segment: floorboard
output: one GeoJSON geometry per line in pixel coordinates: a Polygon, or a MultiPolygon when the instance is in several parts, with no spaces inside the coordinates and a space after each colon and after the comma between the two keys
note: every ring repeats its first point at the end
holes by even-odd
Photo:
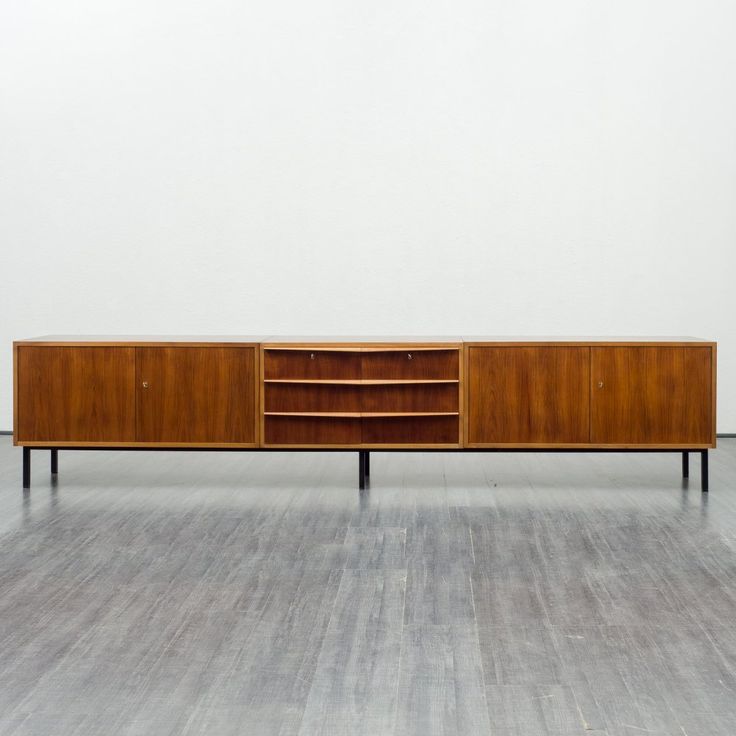
{"type": "Polygon", "coordinates": [[[637,736],[733,736],[736,727],[736,439],[722,439],[711,455],[711,493],[700,494],[698,457],[692,456],[690,481],[681,480],[679,454],[426,454],[372,453],[370,487],[357,491],[357,453],[132,453],[60,451],[60,476],[51,482],[48,452],[33,452],[33,489],[20,489],[21,451],[0,437],[0,735],[5,736],[185,736],[244,734],[251,736],[475,736],[637,736]]]}

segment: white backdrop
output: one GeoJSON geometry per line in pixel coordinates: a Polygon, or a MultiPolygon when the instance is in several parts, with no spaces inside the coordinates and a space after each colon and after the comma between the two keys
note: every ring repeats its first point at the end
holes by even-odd
{"type": "Polygon", "coordinates": [[[0,429],[11,429],[11,340],[53,332],[165,333],[566,334],[697,335],[719,340],[719,432],[736,432],[736,3],[713,0],[408,0],[245,0],[37,0],[3,0],[0,17],[0,429]]]}

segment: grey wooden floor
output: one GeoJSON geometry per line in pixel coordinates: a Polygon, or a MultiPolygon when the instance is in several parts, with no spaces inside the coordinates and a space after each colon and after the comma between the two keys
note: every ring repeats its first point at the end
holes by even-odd
{"type": "Polygon", "coordinates": [[[31,494],[20,490],[20,451],[0,437],[0,735],[133,735],[494,734],[734,736],[736,719],[736,440],[723,440],[711,457],[711,494],[699,493],[697,457],[693,457],[691,488],[681,480],[678,455],[530,455],[372,454],[372,488],[358,494],[356,454],[61,453],[58,485],[50,484],[47,453],[35,453],[31,494]]]}

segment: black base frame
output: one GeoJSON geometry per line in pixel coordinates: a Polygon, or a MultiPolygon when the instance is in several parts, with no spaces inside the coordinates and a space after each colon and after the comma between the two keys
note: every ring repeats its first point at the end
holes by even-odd
{"type": "MultiPolygon", "coordinates": [[[[23,446],[23,461],[22,476],[24,489],[30,489],[31,473],[31,450],[50,450],[51,458],[51,475],[58,476],[58,449],[70,450],[161,451],[198,451],[241,452],[245,451],[272,452],[289,452],[293,451],[308,452],[354,452],[355,450],[339,448],[332,449],[294,448],[293,450],[281,448],[213,448],[201,447],[197,448],[175,447],[86,447],[66,446],[62,448],[50,446],[23,446]]],[[[682,452],[682,478],[689,478],[689,453],[699,453],[701,457],[701,492],[709,492],[708,466],[708,449],[680,450],[643,449],[585,448],[551,448],[547,449],[525,448],[464,448],[460,450],[400,448],[388,448],[377,451],[384,452],[553,452],[564,453],[615,452],[682,452]]],[[[370,450],[358,450],[359,464],[359,488],[364,490],[370,477],[370,450]]]]}

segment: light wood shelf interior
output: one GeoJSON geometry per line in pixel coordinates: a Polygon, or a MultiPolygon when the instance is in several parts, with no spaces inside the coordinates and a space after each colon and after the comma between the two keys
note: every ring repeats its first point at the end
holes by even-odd
{"type": "Polygon", "coordinates": [[[460,412],[301,412],[297,411],[293,412],[275,412],[265,411],[264,416],[296,416],[319,417],[360,418],[416,417],[427,416],[458,416],[460,412]]]}
{"type": "Polygon", "coordinates": [[[460,346],[415,346],[411,345],[400,347],[393,346],[387,347],[375,347],[313,346],[269,345],[262,348],[267,351],[286,351],[309,352],[339,352],[358,353],[375,352],[379,353],[406,352],[423,352],[427,351],[436,352],[440,351],[447,352],[458,351],[460,346]]]}
{"type": "Polygon", "coordinates": [[[293,384],[316,384],[339,385],[392,385],[437,384],[455,384],[459,383],[459,379],[306,379],[297,378],[293,379],[264,379],[264,383],[293,384]]]}

